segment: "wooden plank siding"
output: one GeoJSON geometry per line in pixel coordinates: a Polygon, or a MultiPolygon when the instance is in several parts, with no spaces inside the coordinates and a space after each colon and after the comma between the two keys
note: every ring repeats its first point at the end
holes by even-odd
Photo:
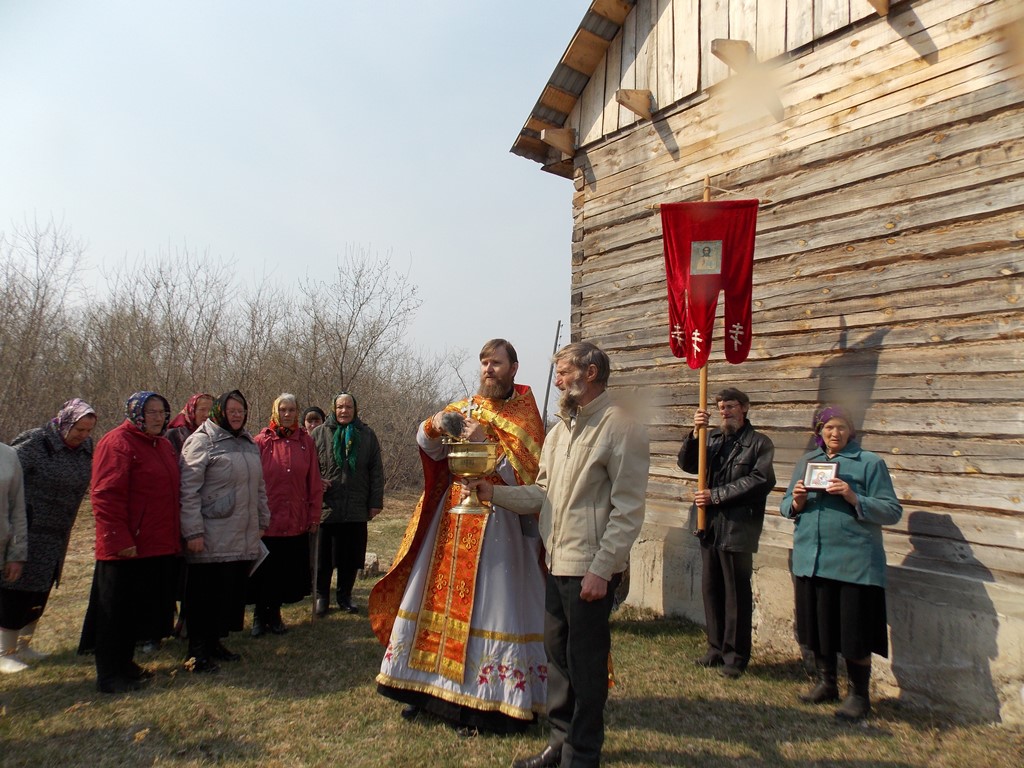
{"type": "Polygon", "coordinates": [[[760,61],[767,61],[830,34],[854,21],[873,15],[874,11],[866,0],[730,0],[636,0],[634,9],[623,22],[623,27],[609,47],[603,73],[596,71],[581,98],[597,104],[599,92],[603,92],[608,111],[602,116],[583,114],[586,121],[586,143],[591,143],[639,121],[635,114],[618,106],[611,97],[617,89],[649,89],[657,109],[666,108],[699,91],[727,79],[730,73],[726,65],[710,54],[710,41],[718,37],[750,41],[760,61]]]}
{"type": "Polygon", "coordinates": [[[697,399],[697,374],[669,353],[661,225],[653,203],[700,199],[704,173],[719,187],[763,200],[757,231],[753,304],[754,343],[747,363],[728,366],[719,346],[711,358],[711,387],[740,386],[755,400],[751,418],[775,441],[777,482],[763,542],[770,550],[790,547],[791,525],[774,512],[795,463],[807,446],[810,413],[821,402],[840,400],[854,408],[866,447],[885,456],[907,515],[884,533],[889,561],[895,569],[912,558],[914,572],[967,576],[1015,589],[1024,587],[1024,110],[1024,88],[1006,59],[1002,30],[1020,15],[1014,0],[927,0],[894,4],[887,20],[879,19],[865,0],[705,0],[690,2],[639,1],[634,12],[634,86],[659,94],[653,124],[616,109],[616,130],[580,148],[575,160],[572,335],[599,343],[613,356],[613,388],[645,408],[653,446],[648,523],[672,529],[688,527],[684,508],[695,483],[675,466],[675,455],[697,399]],[[708,59],[709,38],[738,36],[751,42],[762,59],[780,57],[769,76],[781,115],[767,98],[751,107],[751,82],[708,59]],[[672,35],[658,31],[668,16],[674,21],[672,35]],[[663,103],[669,76],[673,103],[663,103]]]}
{"type": "MultiPolygon", "coordinates": [[[[598,18],[619,28],[610,42],[580,25],[563,56],[561,64],[589,78],[583,94],[559,92],[557,70],[535,106],[534,120],[548,108],[567,115],[585,99],[580,124],[564,124],[578,130],[582,144],[592,144],[638,123],[641,118],[613,101],[614,92],[619,89],[650,90],[656,111],[666,109],[729,78],[729,67],[710,53],[712,39],[721,38],[745,40],[752,45],[760,62],[782,60],[785,55],[836,33],[847,24],[876,16],[868,0],[594,0],[584,20],[598,18]]],[[[528,120],[513,147],[513,151],[542,163],[549,170],[563,174],[557,151],[541,143],[528,120]]]]}

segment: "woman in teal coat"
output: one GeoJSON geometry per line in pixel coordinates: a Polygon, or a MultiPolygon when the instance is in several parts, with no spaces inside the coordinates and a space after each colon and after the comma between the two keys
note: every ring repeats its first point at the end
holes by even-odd
{"type": "Polygon", "coordinates": [[[872,652],[887,658],[888,646],[885,597],[886,562],[882,539],[882,526],[896,524],[903,514],[884,460],[852,441],[856,432],[850,417],[839,407],[826,407],[815,417],[815,437],[819,448],[803,456],[796,466],[781,508],[782,515],[795,520],[792,569],[795,580],[797,633],[800,643],[814,652],[820,682],[800,699],[813,704],[838,700],[837,653],[844,655],[850,684],[848,695],[836,712],[838,719],[856,721],[870,713],[869,689],[872,652]],[[832,476],[823,487],[816,484],[823,469],[832,476]],[[835,471],[826,466],[808,474],[808,464],[835,465],[835,471]]]}

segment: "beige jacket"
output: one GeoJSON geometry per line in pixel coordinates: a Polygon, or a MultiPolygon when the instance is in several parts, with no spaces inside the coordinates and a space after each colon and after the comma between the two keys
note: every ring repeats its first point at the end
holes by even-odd
{"type": "Polygon", "coordinates": [[[545,544],[547,564],[551,575],[581,577],[589,571],[607,580],[626,569],[629,552],[643,524],[650,458],[647,430],[610,402],[609,393],[605,392],[578,410],[575,420],[559,413],[560,422],[547,434],[542,451],[537,482],[531,486],[494,486],[494,503],[521,514],[540,512],[540,530],[545,544]]]}
{"type": "Polygon", "coordinates": [[[28,552],[27,527],[22,468],[16,451],[8,445],[0,443],[0,571],[6,562],[26,562],[28,552]]]}

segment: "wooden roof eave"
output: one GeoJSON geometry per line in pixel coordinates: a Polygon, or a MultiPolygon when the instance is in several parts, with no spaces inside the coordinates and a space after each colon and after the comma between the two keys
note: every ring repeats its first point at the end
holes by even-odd
{"type": "Polygon", "coordinates": [[[543,170],[572,179],[572,160],[541,140],[541,131],[545,128],[564,128],[572,110],[597,67],[602,61],[609,46],[635,4],[635,0],[593,0],[519,134],[510,151],[514,154],[540,163],[543,170]]]}

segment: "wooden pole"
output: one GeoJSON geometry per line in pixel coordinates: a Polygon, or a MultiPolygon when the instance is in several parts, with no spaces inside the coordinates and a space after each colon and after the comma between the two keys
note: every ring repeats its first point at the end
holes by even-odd
{"type": "MultiPolygon", "coordinates": [[[[699,492],[707,489],[707,428],[701,428],[698,432],[698,479],[697,486],[699,492]]],[[[708,362],[700,368],[699,393],[699,410],[707,411],[708,399],[708,362]]],[[[706,530],[707,522],[706,508],[697,507],[697,523],[695,535],[700,535],[706,530]]],[[[703,202],[710,202],[711,196],[710,175],[705,175],[704,179],[703,202]]]]}

